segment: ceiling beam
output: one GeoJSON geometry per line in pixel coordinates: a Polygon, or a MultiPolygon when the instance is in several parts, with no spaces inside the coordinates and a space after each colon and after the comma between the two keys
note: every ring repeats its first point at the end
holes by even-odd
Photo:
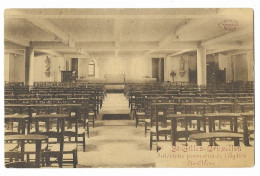
{"type": "Polygon", "coordinates": [[[10,49],[5,49],[4,51],[5,53],[9,53],[19,55],[24,55],[24,50],[20,50],[10,49]]]}
{"type": "Polygon", "coordinates": [[[181,49],[179,50],[184,49],[197,49],[198,43],[199,42],[193,41],[173,41],[175,42],[171,42],[165,47],[163,48],[170,48],[181,49]]]}
{"type": "Polygon", "coordinates": [[[183,34],[190,32],[192,32],[192,30],[193,30],[197,27],[207,23],[208,22],[213,20],[211,19],[193,19],[191,20],[185,21],[185,23],[180,25],[181,26],[178,26],[175,30],[176,39],[180,39],[183,34]]]}
{"type": "Polygon", "coordinates": [[[162,57],[166,57],[166,54],[156,53],[158,54],[153,53],[151,54],[150,54],[147,56],[154,58],[152,57],[157,58],[155,57],[159,58],[158,57],[164,58],[162,57]]]}
{"type": "Polygon", "coordinates": [[[240,29],[236,31],[225,34],[221,36],[215,37],[211,39],[201,42],[201,46],[206,46],[221,42],[228,41],[235,41],[239,39],[237,38],[240,38],[245,35],[247,36],[254,33],[253,32],[250,28],[243,28],[245,29],[240,29]]]}
{"type": "Polygon", "coordinates": [[[27,47],[19,45],[18,45],[11,42],[5,41],[4,42],[4,49],[10,49],[19,50],[23,50],[27,47]]]}
{"type": "Polygon", "coordinates": [[[25,47],[29,47],[30,46],[30,42],[20,36],[8,35],[5,34],[4,40],[11,43],[25,47]]]}
{"type": "Polygon", "coordinates": [[[246,49],[244,50],[242,50],[230,51],[223,54],[227,56],[233,55],[244,54],[252,51],[254,50],[250,50],[246,49]]]}
{"type": "MultiPolygon", "coordinates": [[[[59,40],[61,40],[64,44],[68,46],[68,47],[75,48],[75,41],[71,35],[66,33],[60,29],[52,23],[49,21],[45,19],[27,18],[28,22],[29,21],[40,28],[49,33],[55,36],[59,40]]],[[[90,57],[88,53],[84,50],[80,48],[77,48],[77,51],[84,55],[88,57],[90,57]]]]}
{"type": "Polygon", "coordinates": [[[175,56],[186,53],[191,51],[195,51],[192,49],[185,49],[181,50],[172,54],[168,55],[167,56],[167,57],[171,57],[175,56]]]}
{"type": "Polygon", "coordinates": [[[66,58],[87,58],[85,55],[81,54],[77,54],[73,53],[75,54],[71,53],[73,54],[63,54],[63,57],[66,58]]]}
{"type": "Polygon", "coordinates": [[[249,42],[241,42],[237,41],[233,42],[232,41],[230,42],[225,42],[217,43],[210,45],[204,47],[207,49],[221,49],[219,50],[223,49],[225,50],[240,49],[253,49],[253,43],[249,42]]]}
{"type": "Polygon", "coordinates": [[[220,52],[230,51],[230,49],[223,48],[221,49],[215,49],[207,50],[206,53],[208,55],[213,54],[222,53],[220,52]]]}
{"type": "Polygon", "coordinates": [[[72,48],[65,44],[61,42],[47,41],[32,41],[34,42],[30,42],[32,43],[32,47],[35,49],[43,50],[58,49],[74,49],[76,48],[72,48]]]}
{"type": "Polygon", "coordinates": [[[81,50],[77,51],[81,54],[85,55],[87,58],[91,58],[90,57],[89,53],[84,50],[79,49],[81,50]]]}
{"type": "Polygon", "coordinates": [[[57,56],[61,56],[62,57],[64,56],[60,53],[56,51],[52,50],[35,50],[41,52],[52,55],[57,56]]]}
{"type": "MultiPolygon", "coordinates": [[[[115,53],[113,52],[109,53],[91,53],[90,56],[96,58],[114,58],[115,57],[115,53]]],[[[119,52],[118,55],[120,54],[119,52]]]]}
{"type": "Polygon", "coordinates": [[[36,49],[72,49],[79,48],[78,50],[106,50],[117,50],[115,49],[122,50],[168,50],[189,49],[196,49],[197,47],[198,42],[193,42],[183,41],[177,42],[177,41],[169,43],[167,46],[160,48],[158,46],[158,42],[119,42],[119,46],[115,48],[114,42],[76,42],[76,46],[75,48],[71,48],[62,43],[58,42],[44,42],[39,41],[35,42],[32,42],[32,46],[36,49]]]}
{"type": "Polygon", "coordinates": [[[250,51],[254,51],[251,49],[234,49],[236,50],[232,49],[223,48],[221,49],[207,50],[206,53],[207,55],[221,53],[225,55],[231,55],[228,53],[232,53],[230,54],[235,53],[235,54],[238,53],[238,54],[245,53],[250,51]]]}
{"type": "MultiPolygon", "coordinates": [[[[114,50],[115,48],[115,41],[111,41],[105,42],[101,41],[97,42],[81,41],[80,42],[76,42],[76,44],[75,42],[76,48],[89,49],[93,50],[97,49],[100,50],[98,49],[107,50],[114,50]]],[[[121,41],[120,44],[121,46],[121,41]]]]}
{"type": "Polygon", "coordinates": [[[176,34],[176,30],[180,28],[184,25],[190,22],[190,19],[186,19],[179,24],[171,31],[169,35],[165,36],[159,43],[159,47],[163,47],[165,46],[172,41],[177,39],[176,34]]]}
{"type": "Polygon", "coordinates": [[[163,47],[167,45],[171,42],[173,41],[177,41],[182,38],[181,37],[181,36],[186,33],[189,32],[195,28],[203,24],[207,23],[210,19],[186,19],[179,24],[171,31],[170,35],[165,36],[159,43],[159,47],[163,47]]]}
{"type": "Polygon", "coordinates": [[[27,18],[28,22],[29,21],[38,27],[56,37],[57,37],[57,40],[61,40],[64,43],[70,47],[75,47],[75,42],[71,35],[65,33],[65,32],[61,30],[48,20],[44,19],[31,18],[27,18]]]}

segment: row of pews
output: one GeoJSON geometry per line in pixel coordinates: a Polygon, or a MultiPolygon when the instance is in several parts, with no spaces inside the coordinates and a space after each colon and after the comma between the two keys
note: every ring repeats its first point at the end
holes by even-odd
{"type": "Polygon", "coordinates": [[[125,95],[129,102],[129,106],[136,122],[136,127],[144,126],[144,131],[145,137],[150,131],[150,150],[155,144],[158,151],[164,145],[176,146],[178,143],[186,145],[191,142],[195,141],[197,146],[206,141],[211,145],[217,145],[222,142],[233,141],[235,146],[239,146],[241,141],[246,146],[250,146],[250,139],[254,139],[254,89],[253,84],[247,84],[246,88],[241,86],[236,87],[229,84],[219,86],[215,89],[204,87],[198,87],[193,85],[175,86],[167,84],[136,84],[127,84],[125,90],[125,95]]]}
{"type": "Polygon", "coordinates": [[[89,124],[94,128],[96,119],[100,109],[102,108],[102,103],[106,95],[104,84],[92,84],[83,83],[79,84],[45,83],[35,83],[33,87],[28,87],[19,83],[5,84],[5,161],[6,167],[28,167],[32,168],[47,167],[59,167],[70,166],[77,167],[78,161],[78,152],[79,148],[85,152],[86,133],[89,138],[90,131],[89,124]]]}

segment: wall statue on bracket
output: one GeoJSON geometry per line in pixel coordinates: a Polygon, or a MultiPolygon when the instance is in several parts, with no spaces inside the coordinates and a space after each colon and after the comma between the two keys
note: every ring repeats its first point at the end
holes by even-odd
{"type": "Polygon", "coordinates": [[[179,73],[180,77],[184,77],[185,73],[185,61],[182,57],[180,61],[180,66],[179,73]]]}
{"type": "Polygon", "coordinates": [[[46,77],[50,77],[50,66],[51,62],[49,57],[47,55],[45,62],[45,72],[44,72],[46,77]]]}
{"type": "Polygon", "coordinates": [[[172,78],[172,79],[174,83],[174,79],[176,75],[176,73],[172,70],[170,74],[170,75],[172,78]]]}

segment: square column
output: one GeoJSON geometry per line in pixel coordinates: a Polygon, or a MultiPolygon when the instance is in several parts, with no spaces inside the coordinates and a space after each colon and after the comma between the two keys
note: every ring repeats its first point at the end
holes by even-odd
{"type": "Polygon", "coordinates": [[[254,73],[254,53],[255,52],[251,51],[247,53],[247,63],[248,77],[247,81],[254,81],[254,76],[255,78],[254,73]]]}
{"type": "Polygon", "coordinates": [[[34,49],[31,47],[27,47],[25,50],[25,85],[33,86],[33,82],[34,68],[34,49]]]}
{"type": "Polygon", "coordinates": [[[207,75],[206,64],[206,50],[204,46],[203,48],[200,44],[197,49],[197,85],[202,86],[206,86],[207,84],[207,77],[206,73],[207,75]]]}

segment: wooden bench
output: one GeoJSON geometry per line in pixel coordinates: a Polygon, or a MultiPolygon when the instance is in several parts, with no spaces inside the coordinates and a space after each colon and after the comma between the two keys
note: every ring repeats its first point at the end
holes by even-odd
{"type": "Polygon", "coordinates": [[[202,145],[201,141],[209,139],[209,145],[211,146],[215,145],[215,142],[214,142],[216,138],[232,138],[234,141],[234,146],[239,146],[239,138],[243,138],[244,137],[243,134],[230,132],[212,132],[208,133],[200,133],[192,134],[188,137],[192,140],[196,140],[197,145],[200,146],[202,145]]]}

